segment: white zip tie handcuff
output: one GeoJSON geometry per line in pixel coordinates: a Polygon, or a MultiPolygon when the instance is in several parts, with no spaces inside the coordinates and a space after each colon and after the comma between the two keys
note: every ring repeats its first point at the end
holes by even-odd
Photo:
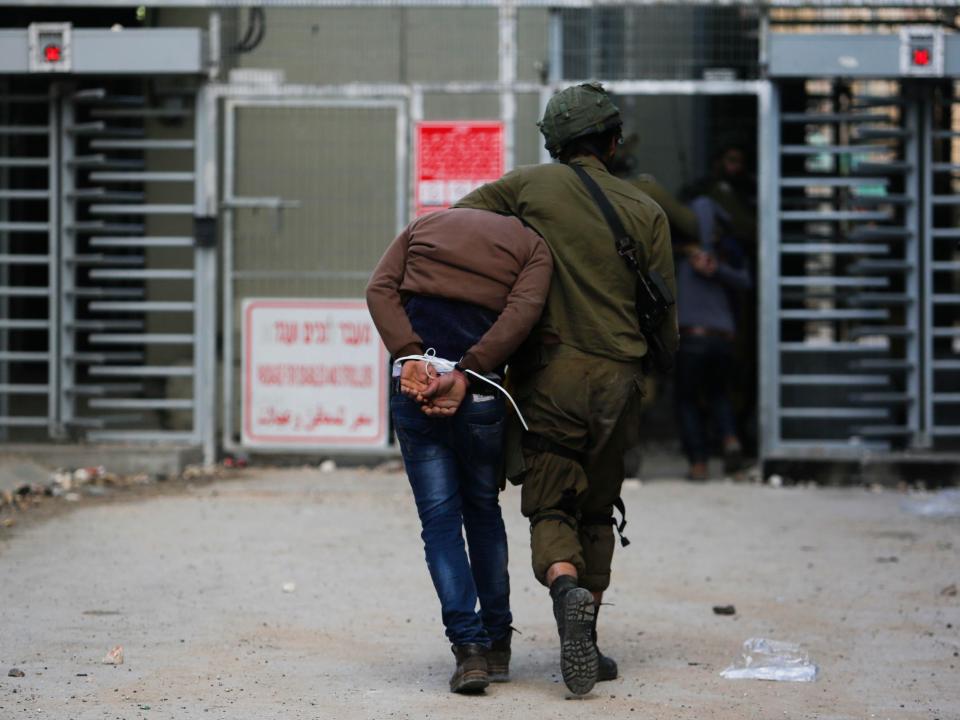
{"type": "MultiPolygon", "coordinates": [[[[448,373],[453,371],[457,363],[437,356],[434,348],[429,348],[421,355],[410,355],[401,357],[394,360],[393,365],[396,366],[408,360],[419,360],[427,363],[429,378],[429,368],[433,367],[437,369],[438,373],[448,373]]],[[[509,400],[525,430],[529,430],[528,426],[512,396],[508,393],[504,387],[492,380],[470,369],[460,369],[465,373],[477,378],[499,390],[509,400]]]]}

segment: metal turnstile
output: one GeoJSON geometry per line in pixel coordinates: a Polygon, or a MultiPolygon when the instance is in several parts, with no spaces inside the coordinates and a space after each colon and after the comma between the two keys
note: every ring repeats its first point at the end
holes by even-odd
{"type": "MultiPolygon", "coordinates": [[[[805,45],[795,37],[773,48],[772,72],[782,75],[773,85],[768,131],[773,186],[765,206],[771,231],[763,238],[764,252],[762,364],[763,444],[765,458],[855,459],[874,454],[905,457],[958,451],[960,436],[960,235],[960,119],[957,80],[944,78],[944,64],[932,71],[876,78],[878,62],[860,62],[897,48],[897,37],[861,38],[846,46],[841,39],[816,36],[808,40],[815,55],[795,64],[788,60],[805,45]],[[832,64],[847,67],[844,75],[802,76],[832,64]]],[[[902,36],[904,53],[935,33],[902,36]]]]}
{"type": "MultiPolygon", "coordinates": [[[[200,74],[203,68],[199,31],[62,31],[63,25],[55,25],[49,42],[73,42],[59,57],[69,59],[70,67],[42,77],[17,67],[0,70],[0,426],[6,440],[69,439],[118,442],[151,442],[203,445],[212,458],[214,435],[216,240],[212,194],[204,181],[214,178],[211,109],[200,74]],[[106,65],[111,50],[138,58],[120,74],[85,79],[78,70],[106,65]],[[182,50],[171,66],[168,56],[182,50]]],[[[1,31],[0,41],[19,42],[17,31],[1,31]]]]}

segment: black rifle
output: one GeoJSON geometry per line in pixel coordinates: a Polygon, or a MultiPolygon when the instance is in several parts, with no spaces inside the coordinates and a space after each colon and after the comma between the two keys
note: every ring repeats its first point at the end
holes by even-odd
{"type": "Polygon", "coordinates": [[[666,373],[673,367],[673,355],[663,344],[659,335],[659,331],[675,300],[663,277],[655,271],[644,272],[637,261],[635,241],[627,232],[610,202],[599,186],[580,165],[569,165],[584,184],[598,206],[613,234],[617,253],[637,278],[635,305],[640,329],[647,343],[654,367],[661,372],[666,373]]]}

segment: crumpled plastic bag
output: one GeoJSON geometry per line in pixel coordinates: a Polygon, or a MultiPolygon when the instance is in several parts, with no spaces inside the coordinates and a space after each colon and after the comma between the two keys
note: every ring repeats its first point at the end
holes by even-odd
{"type": "Polygon", "coordinates": [[[927,495],[923,495],[907,499],[902,504],[903,509],[911,513],[922,517],[941,518],[949,518],[960,517],[960,489],[955,488],[944,490],[927,495]]]}
{"type": "Polygon", "coordinates": [[[792,682],[813,682],[818,674],[818,667],[810,661],[808,656],[797,644],[758,638],[751,638],[744,642],[741,658],[732,665],[721,672],[721,676],[727,679],[753,679],[792,682]]]}

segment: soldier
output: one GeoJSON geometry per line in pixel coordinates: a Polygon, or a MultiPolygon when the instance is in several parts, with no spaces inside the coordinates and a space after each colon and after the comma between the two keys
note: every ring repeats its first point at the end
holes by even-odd
{"type": "MultiPolygon", "coordinates": [[[[596,613],[610,581],[615,505],[622,511],[623,454],[639,434],[639,404],[648,340],[640,330],[635,303],[638,278],[619,255],[609,224],[574,167],[580,167],[600,188],[635,243],[634,256],[642,270],[658,272],[673,291],[674,273],[668,222],[659,206],[636,188],[610,174],[607,167],[621,138],[621,115],[600,84],[585,84],[565,89],[550,99],[539,127],[548,150],[559,163],[522,167],[470,193],[457,205],[515,215],[545,238],[554,258],[554,272],[543,315],[518,357],[511,362],[510,383],[530,431],[522,434],[517,453],[507,452],[507,474],[513,482],[522,481],[521,510],[530,521],[533,571],[538,580],[549,588],[561,643],[561,669],[565,684],[575,695],[588,693],[597,681],[616,678],[617,663],[599,653],[596,643],[596,613]]],[[[660,343],[670,352],[677,344],[676,315],[672,308],[658,333],[660,343]]]]}

